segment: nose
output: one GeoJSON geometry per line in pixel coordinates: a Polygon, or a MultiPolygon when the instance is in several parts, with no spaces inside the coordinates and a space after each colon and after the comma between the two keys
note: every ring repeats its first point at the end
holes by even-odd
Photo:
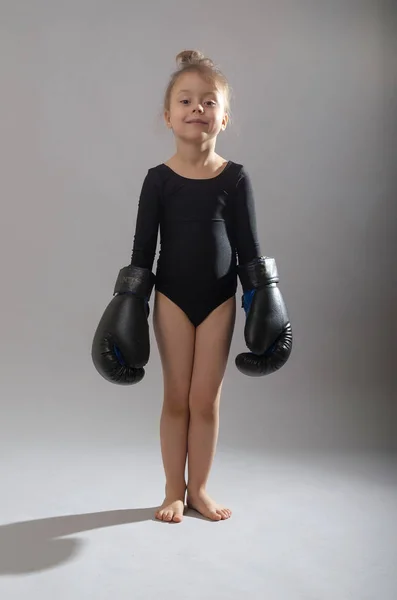
{"type": "Polygon", "coordinates": [[[192,111],[195,112],[203,113],[204,111],[203,107],[200,105],[199,105],[192,111]]]}

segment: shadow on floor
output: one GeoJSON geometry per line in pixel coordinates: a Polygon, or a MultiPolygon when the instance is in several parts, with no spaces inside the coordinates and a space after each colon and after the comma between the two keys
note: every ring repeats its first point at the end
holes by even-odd
{"type": "MultiPolygon", "coordinates": [[[[0,576],[32,573],[52,568],[72,560],[79,554],[84,544],[84,540],[72,536],[77,533],[103,528],[146,521],[155,521],[160,524],[164,524],[153,517],[158,506],[138,509],[127,509],[84,514],[61,516],[6,524],[0,526],[0,576]]],[[[200,516],[189,510],[187,514],[192,517],[200,516]]]]}

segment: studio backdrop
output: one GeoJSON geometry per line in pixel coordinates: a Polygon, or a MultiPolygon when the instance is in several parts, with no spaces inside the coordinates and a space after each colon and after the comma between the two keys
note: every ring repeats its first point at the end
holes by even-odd
{"type": "Polygon", "coordinates": [[[94,330],[111,297],[118,270],[130,260],[139,194],[148,169],[168,159],[175,150],[172,136],[162,123],[162,99],[178,51],[198,48],[220,66],[233,87],[232,120],[226,132],[220,135],[217,150],[224,157],[243,164],[252,178],[262,252],[275,258],[294,333],[294,345],[290,360],[279,372],[264,378],[245,378],[234,366],[234,356],[245,349],[243,336],[244,318],[238,291],[238,316],[222,395],[220,449],[229,447],[270,452],[392,449],[396,386],[396,165],[395,10],[391,1],[248,1],[236,4],[225,0],[187,4],[181,1],[132,3],[120,1],[0,2],[1,133],[0,140],[1,189],[0,436],[3,451],[40,445],[130,445],[157,448],[159,415],[162,401],[162,372],[150,317],[151,355],[143,382],[128,388],[109,384],[96,373],[90,355],[94,330]]]}

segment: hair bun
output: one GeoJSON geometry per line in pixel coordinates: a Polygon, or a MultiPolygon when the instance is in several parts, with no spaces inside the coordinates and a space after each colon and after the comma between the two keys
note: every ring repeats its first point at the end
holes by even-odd
{"type": "Polygon", "coordinates": [[[189,65],[198,64],[202,64],[209,67],[213,67],[214,63],[210,59],[205,57],[200,51],[194,50],[185,50],[181,52],[176,56],[176,62],[179,68],[183,68],[189,65]]]}

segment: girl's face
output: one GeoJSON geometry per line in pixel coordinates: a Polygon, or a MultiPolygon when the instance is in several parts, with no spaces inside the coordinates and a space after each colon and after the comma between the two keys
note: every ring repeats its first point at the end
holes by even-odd
{"type": "Polygon", "coordinates": [[[198,73],[190,72],[180,76],[173,88],[170,100],[170,110],[165,112],[165,120],[168,127],[173,130],[175,136],[187,141],[201,143],[214,138],[227,127],[228,117],[225,111],[225,103],[223,94],[212,84],[204,80],[198,73]]]}

